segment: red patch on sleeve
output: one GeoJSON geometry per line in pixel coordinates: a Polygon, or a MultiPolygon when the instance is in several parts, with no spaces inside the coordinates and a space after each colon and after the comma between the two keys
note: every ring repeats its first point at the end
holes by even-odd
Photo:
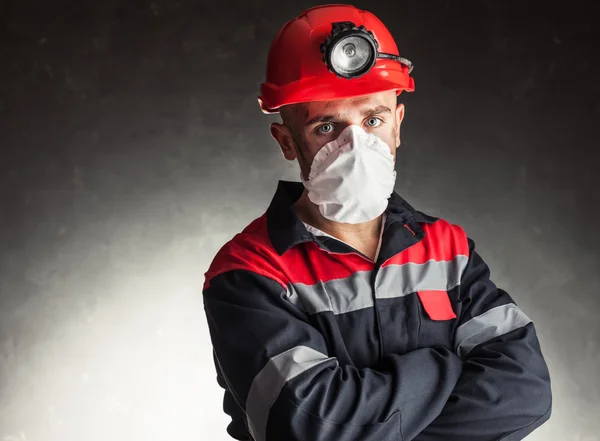
{"type": "Polygon", "coordinates": [[[453,310],[447,291],[435,290],[428,290],[424,291],[418,291],[417,293],[424,308],[427,313],[432,320],[448,320],[456,318],[456,314],[453,310]]]}

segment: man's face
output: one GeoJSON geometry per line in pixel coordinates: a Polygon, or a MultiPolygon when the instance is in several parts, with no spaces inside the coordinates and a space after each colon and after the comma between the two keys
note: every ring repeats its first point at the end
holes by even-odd
{"type": "Polygon", "coordinates": [[[356,98],[327,101],[316,101],[285,106],[281,111],[283,124],[275,123],[271,124],[271,133],[278,142],[286,159],[293,160],[297,158],[304,178],[308,177],[313,158],[322,146],[336,139],[343,130],[350,125],[358,125],[366,131],[374,134],[382,139],[388,145],[393,156],[396,157],[396,150],[400,143],[400,127],[404,114],[404,106],[396,103],[396,91],[387,91],[356,98]]]}

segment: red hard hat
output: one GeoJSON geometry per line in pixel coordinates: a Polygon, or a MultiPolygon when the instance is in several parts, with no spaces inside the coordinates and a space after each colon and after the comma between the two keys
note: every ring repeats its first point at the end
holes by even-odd
{"type": "Polygon", "coordinates": [[[371,33],[378,44],[378,52],[399,55],[397,46],[390,32],[374,14],[349,5],[334,4],[314,7],[306,10],[299,16],[287,22],[277,34],[269,50],[267,65],[266,80],[260,87],[259,105],[264,113],[277,113],[281,106],[300,102],[330,100],[355,97],[388,90],[395,90],[397,95],[404,91],[414,91],[414,80],[409,75],[410,67],[394,59],[377,58],[371,70],[358,78],[343,78],[330,71],[321,53],[321,44],[330,36],[333,22],[352,22],[358,27],[362,26],[371,33]]]}

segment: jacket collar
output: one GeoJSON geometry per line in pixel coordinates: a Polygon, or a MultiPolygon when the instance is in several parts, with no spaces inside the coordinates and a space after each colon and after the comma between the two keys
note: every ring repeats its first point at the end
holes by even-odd
{"type": "MultiPolygon", "coordinates": [[[[300,197],[305,189],[302,182],[278,181],[277,189],[266,213],[268,233],[271,243],[280,256],[292,247],[298,244],[309,241],[317,242],[320,247],[336,251],[332,248],[339,248],[341,244],[347,253],[349,248],[334,240],[317,240],[306,228],[296,213],[294,204],[300,197]]],[[[416,239],[420,240],[422,231],[418,226],[418,222],[433,222],[435,219],[418,212],[399,195],[394,191],[390,197],[388,206],[386,210],[387,215],[384,230],[384,237],[380,254],[382,257],[396,251],[396,246],[390,247],[385,245],[391,237],[389,233],[393,233],[394,238],[400,227],[404,234],[411,230],[413,238],[407,237],[408,241],[402,242],[409,247],[416,239]],[[395,224],[397,225],[390,232],[390,227],[395,224]],[[405,225],[410,226],[410,230],[404,229],[405,225]]]]}

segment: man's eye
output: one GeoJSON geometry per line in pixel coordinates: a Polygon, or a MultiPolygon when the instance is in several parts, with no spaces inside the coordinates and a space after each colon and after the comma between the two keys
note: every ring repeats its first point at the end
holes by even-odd
{"type": "Polygon", "coordinates": [[[325,134],[330,133],[333,129],[333,125],[329,123],[326,124],[319,126],[318,129],[319,132],[325,134]]]}
{"type": "Polygon", "coordinates": [[[372,117],[367,120],[367,125],[370,127],[375,127],[379,126],[382,122],[382,121],[380,118],[372,117]]]}

